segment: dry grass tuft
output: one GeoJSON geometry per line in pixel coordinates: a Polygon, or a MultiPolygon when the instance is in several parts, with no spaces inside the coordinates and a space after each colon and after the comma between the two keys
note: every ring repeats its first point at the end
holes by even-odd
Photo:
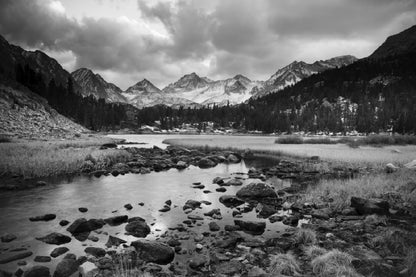
{"type": "Polygon", "coordinates": [[[277,276],[285,275],[288,276],[294,276],[300,274],[300,267],[297,260],[296,259],[292,254],[288,253],[286,254],[278,254],[273,257],[270,265],[269,270],[270,274],[277,276]]]}
{"type": "Polygon", "coordinates": [[[413,249],[409,251],[406,257],[406,266],[408,270],[408,276],[416,276],[416,249],[413,249]]]}
{"type": "Polygon", "coordinates": [[[113,271],[111,276],[118,277],[153,277],[153,274],[139,270],[135,265],[135,259],[134,259],[129,255],[118,254],[115,258],[115,263],[113,271]]]}
{"type": "Polygon", "coordinates": [[[313,245],[317,243],[317,239],[316,232],[313,230],[304,228],[300,228],[296,231],[295,236],[295,241],[297,245],[302,246],[308,246],[313,245]]]}
{"type": "Polygon", "coordinates": [[[416,239],[412,233],[396,228],[390,228],[385,231],[379,235],[375,237],[369,241],[369,245],[373,248],[388,250],[391,254],[396,255],[406,255],[406,253],[416,247],[416,239]]]}
{"type": "Polygon", "coordinates": [[[338,277],[345,276],[351,277],[360,276],[351,266],[352,256],[344,252],[335,249],[328,252],[313,259],[311,263],[313,270],[315,274],[321,277],[338,277]]]}
{"type": "Polygon", "coordinates": [[[319,256],[320,256],[328,252],[327,250],[321,247],[315,245],[311,245],[304,248],[304,252],[306,256],[307,256],[312,260],[319,256]]]}

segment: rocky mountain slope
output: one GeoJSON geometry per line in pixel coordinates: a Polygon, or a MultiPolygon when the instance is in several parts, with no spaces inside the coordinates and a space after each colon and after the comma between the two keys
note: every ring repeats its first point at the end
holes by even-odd
{"type": "Polygon", "coordinates": [[[264,82],[264,86],[258,87],[256,93],[253,93],[255,98],[263,96],[269,93],[275,92],[283,89],[288,86],[296,84],[297,82],[314,74],[322,72],[329,69],[333,69],[339,67],[345,66],[357,61],[356,57],[350,55],[341,56],[332,58],[327,60],[322,60],[309,64],[302,61],[298,62],[296,61],[280,69],[267,80],[264,82]]]}
{"type": "Polygon", "coordinates": [[[106,82],[99,74],[95,74],[89,69],[85,68],[81,68],[71,73],[71,75],[74,79],[80,86],[80,92],[83,96],[87,96],[91,95],[98,99],[104,99],[108,102],[126,102],[126,99],[121,95],[122,91],[119,87],[111,83],[106,82]]]}
{"type": "Polygon", "coordinates": [[[378,59],[390,56],[406,54],[415,51],[416,47],[416,25],[415,25],[397,34],[388,37],[384,43],[372,53],[369,57],[371,59],[378,59]]]}
{"type": "Polygon", "coordinates": [[[21,86],[11,85],[7,82],[0,83],[0,134],[22,138],[43,138],[54,137],[61,138],[74,136],[75,134],[88,131],[87,129],[63,116],[48,105],[46,100],[38,95],[21,86]]]}
{"type": "MultiPolygon", "coordinates": [[[[41,51],[27,51],[22,48],[8,43],[6,39],[0,36],[0,83],[3,92],[1,96],[2,106],[1,117],[4,127],[3,132],[12,132],[17,127],[15,134],[22,133],[29,135],[36,132],[36,128],[30,127],[32,123],[40,128],[39,133],[46,134],[45,130],[50,130],[51,134],[60,128],[65,131],[78,130],[79,124],[75,129],[70,126],[77,126],[74,122],[69,122],[69,118],[93,130],[100,130],[104,128],[112,128],[135,121],[135,115],[128,116],[126,104],[116,105],[98,101],[93,97],[85,98],[81,87],[74,79],[57,61],[41,51]],[[20,108],[16,111],[15,107],[26,107],[24,110],[20,108]],[[12,103],[21,103],[17,106],[12,103]],[[31,105],[31,101],[36,104],[31,105]],[[41,116],[36,115],[41,112],[41,116]]],[[[95,75],[97,83],[106,84],[104,80],[95,75]]],[[[91,85],[86,82],[82,85],[91,85]]],[[[110,96],[114,97],[112,91],[110,96]]]]}

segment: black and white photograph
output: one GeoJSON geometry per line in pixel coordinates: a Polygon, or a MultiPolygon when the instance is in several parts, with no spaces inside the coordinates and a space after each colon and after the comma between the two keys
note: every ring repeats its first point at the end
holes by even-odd
{"type": "Polygon", "coordinates": [[[172,277],[177,276],[228,277],[416,277],[416,0],[0,0],[0,277],[172,277]]]}

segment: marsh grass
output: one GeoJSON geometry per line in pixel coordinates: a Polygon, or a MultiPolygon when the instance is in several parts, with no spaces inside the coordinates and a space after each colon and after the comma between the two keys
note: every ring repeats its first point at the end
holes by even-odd
{"type": "Polygon", "coordinates": [[[409,251],[406,257],[406,261],[405,259],[407,270],[408,268],[408,276],[416,276],[416,249],[413,249],[409,251]]]}
{"type": "Polygon", "coordinates": [[[313,230],[304,228],[300,228],[296,231],[295,236],[295,241],[298,246],[309,246],[313,245],[317,243],[317,239],[316,232],[313,230]]]}
{"type": "Polygon", "coordinates": [[[377,236],[373,238],[368,242],[371,247],[381,249],[387,250],[394,255],[398,255],[403,256],[411,251],[416,248],[416,239],[412,233],[396,228],[389,228],[377,236]]]}
{"type": "Polygon", "coordinates": [[[325,248],[320,247],[316,245],[311,245],[303,248],[304,252],[307,257],[312,260],[319,256],[320,256],[328,252],[325,248]]]}
{"type": "Polygon", "coordinates": [[[295,276],[300,274],[300,268],[299,264],[294,255],[290,254],[291,253],[288,253],[284,254],[278,254],[272,257],[271,263],[270,264],[269,271],[272,275],[273,276],[280,276],[284,275],[289,276],[295,276]]]}
{"type": "Polygon", "coordinates": [[[351,277],[360,276],[352,267],[351,263],[353,258],[352,256],[344,252],[335,249],[330,251],[329,251],[322,255],[318,256],[311,261],[312,268],[314,273],[318,276],[323,277],[340,277],[342,276],[347,277],[351,277]]]}
{"type": "Polygon", "coordinates": [[[310,138],[299,136],[286,136],[278,137],[275,141],[275,143],[280,144],[335,144],[339,143],[342,144],[346,144],[353,148],[358,147],[362,145],[379,146],[394,145],[416,145],[416,136],[412,135],[370,135],[363,137],[344,137],[338,138],[320,137],[310,138]]]}
{"type": "MultiPolygon", "coordinates": [[[[352,196],[356,196],[364,198],[377,198],[388,192],[395,192],[399,193],[399,188],[410,182],[416,178],[416,171],[403,169],[391,174],[387,174],[383,173],[363,175],[353,179],[333,179],[329,180],[325,179],[320,180],[317,185],[309,187],[300,201],[306,202],[321,203],[325,202],[330,204],[330,206],[334,211],[339,212],[350,206],[350,200],[352,196]]],[[[412,198],[412,194],[404,193],[404,192],[400,194],[403,200],[411,204],[416,206],[416,202],[412,198]]]]}
{"type": "Polygon", "coordinates": [[[99,150],[99,145],[110,141],[108,139],[97,138],[93,139],[84,139],[69,141],[26,141],[0,144],[0,153],[2,153],[2,159],[0,159],[0,175],[17,175],[29,178],[43,177],[67,174],[78,173],[86,160],[92,160],[94,169],[102,169],[118,162],[125,162],[130,158],[130,154],[126,151],[117,149],[111,149],[99,150]]]}

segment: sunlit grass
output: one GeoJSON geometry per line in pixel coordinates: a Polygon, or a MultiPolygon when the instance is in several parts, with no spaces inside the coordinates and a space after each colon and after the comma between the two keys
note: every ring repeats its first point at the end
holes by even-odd
{"type": "Polygon", "coordinates": [[[325,179],[320,180],[317,185],[309,187],[300,201],[318,203],[330,203],[330,207],[335,211],[339,212],[350,206],[350,200],[352,196],[356,196],[364,198],[377,198],[388,192],[394,192],[400,194],[403,200],[411,204],[416,205],[416,202],[413,196],[400,188],[415,180],[416,176],[416,171],[403,169],[399,171],[391,174],[382,173],[363,175],[353,179],[333,179],[329,180],[325,179]]]}
{"type": "Polygon", "coordinates": [[[94,167],[97,169],[104,168],[118,162],[128,161],[130,154],[125,151],[117,149],[111,149],[99,150],[99,146],[104,143],[111,142],[111,139],[105,138],[90,138],[84,139],[65,141],[58,140],[48,141],[23,141],[0,144],[0,152],[3,156],[0,160],[0,175],[18,175],[27,178],[51,176],[56,175],[76,173],[80,171],[87,157],[92,157],[95,161],[94,167]]]}
{"type": "Polygon", "coordinates": [[[318,156],[323,160],[337,164],[350,167],[363,167],[384,168],[387,163],[392,163],[398,166],[402,166],[416,158],[416,145],[392,145],[383,147],[361,146],[357,148],[352,148],[345,144],[280,144],[274,143],[276,137],[222,136],[209,137],[174,139],[168,139],[163,142],[170,144],[191,147],[202,147],[207,148],[240,150],[250,149],[253,153],[257,153],[281,156],[304,157],[318,156]]]}

